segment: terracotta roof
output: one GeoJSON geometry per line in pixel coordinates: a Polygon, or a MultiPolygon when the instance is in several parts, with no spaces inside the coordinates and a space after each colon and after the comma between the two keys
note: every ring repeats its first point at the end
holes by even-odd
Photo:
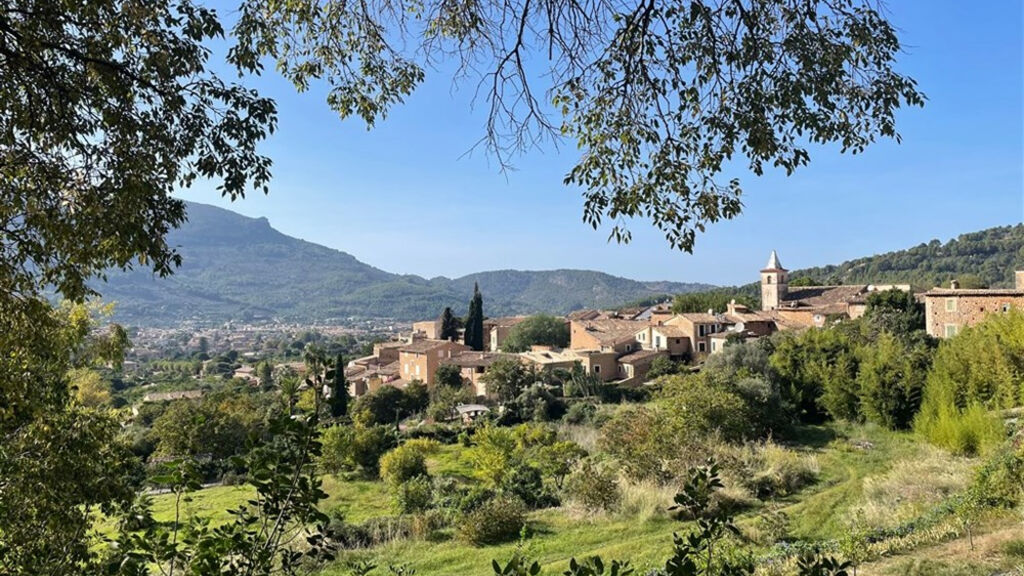
{"type": "Polygon", "coordinates": [[[780,305],[781,309],[813,308],[820,312],[827,313],[841,313],[846,311],[846,305],[860,297],[867,289],[866,285],[842,285],[836,286],[801,287],[790,290],[780,305]]]}
{"type": "Polygon", "coordinates": [[[442,340],[425,339],[421,340],[417,340],[411,343],[406,344],[400,348],[400,352],[417,353],[421,353],[428,352],[450,343],[446,340],[442,340]]]}
{"type": "Polygon", "coordinates": [[[396,341],[379,342],[374,345],[383,348],[400,348],[405,346],[409,344],[409,342],[404,340],[394,340],[396,341]]]}
{"type": "Polygon", "coordinates": [[[690,334],[681,327],[676,325],[663,325],[659,326],[654,326],[650,328],[667,337],[686,337],[690,334]]]}
{"type": "Polygon", "coordinates": [[[680,317],[695,323],[720,323],[726,321],[724,317],[714,315],[705,313],[682,313],[675,316],[676,317],[680,317]]]}
{"type": "Polygon", "coordinates": [[[934,288],[922,294],[926,297],[972,296],[1024,296],[1024,291],[1013,289],[956,289],[934,288]]]}
{"type": "Polygon", "coordinates": [[[634,364],[648,360],[653,360],[654,357],[665,355],[666,353],[661,350],[639,350],[618,358],[618,362],[622,364],[634,364]]]}
{"type": "Polygon", "coordinates": [[[580,360],[580,356],[576,352],[569,350],[546,350],[544,351],[531,351],[520,353],[519,356],[525,359],[538,364],[550,364],[566,362],[571,362],[580,360]]]}
{"type": "Polygon", "coordinates": [[[586,320],[592,320],[602,316],[604,313],[598,310],[586,309],[582,309],[571,312],[567,315],[567,319],[575,321],[586,320]]]}
{"type": "Polygon", "coordinates": [[[649,325],[647,322],[617,319],[604,319],[602,320],[588,320],[579,322],[587,333],[594,337],[602,346],[612,346],[619,343],[635,339],[635,334],[649,325]]]}
{"type": "Polygon", "coordinates": [[[725,314],[725,318],[730,322],[734,323],[769,322],[775,321],[772,315],[766,312],[742,312],[744,313],[725,314]]]}

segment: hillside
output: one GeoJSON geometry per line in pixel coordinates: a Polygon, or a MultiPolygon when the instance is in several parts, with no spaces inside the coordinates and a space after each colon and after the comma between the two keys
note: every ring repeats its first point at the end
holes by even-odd
{"type": "Polygon", "coordinates": [[[446,305],[461,313],[471,296],[474,283],[480,283],[488,316],[537,312],[564,313],[583,307],[609,307],[652,295],[708,289],[709,285],[665,282],[641,282],[585,270],[525,271],[506,270],[480,273],[455,279],[440,277],[428,280],[417,276],[393,274],[363,263],[350,254],[284,235],[272,227],[266,218],[249,218],[214,206],[188,203],[189,222],[169,235],[169,243],[178,248],[185,262],[171,278],[158,279],[145,271],[111,272],[107,283],[96,286],[105,300],[118,302],[117,318],[131,324],[162,325],[188,320],[208,321],[277,319],[297,322],[334,321],[351,318],[389,318],[406,321],[437,316],[446,305]]]}
{"type": "Polygon", "coordinates": [[[907,249],[848,261],[841,264],[793,271],[790,278],[806,276],[824,284],[908,283],[923,288],[945,285],[953,278],[970,275],[979,277],[989,287],[1013,287],[1013,270],[1024,265],[1024,225],[998,227],[961,235],[945,243],[935,240],[907,249]]]}
{"type": "MultiPolygon", "coordinates": [[[[847,261],[840,264],[794,270],[789,273],[790,281],[804,280],[816,285],[859,284],[910,284],[921,291],[938,286],[948,286],[949,281],[955,278],[964,279],[970,277],[973,282],[995,288],[1005,288],[1014,286],[1014,270],[1024,268],[1024,223],[1013,226],[997,227],[961,235],[944,243],[936,239],[911,248],[847,261]]],[[[760,284],[754,282],[745,285],[715,289],[728,295],[740,294],[758,303],[760,296],[760,284]]]]}

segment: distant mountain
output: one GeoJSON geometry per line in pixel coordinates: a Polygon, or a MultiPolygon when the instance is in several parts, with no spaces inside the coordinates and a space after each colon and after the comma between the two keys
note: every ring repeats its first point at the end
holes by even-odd
{"type": "Polygon", "coordinates": [[[145,271],[110,272],[107,283],[96,286],[106,301],[118,301],[116,316],[120,321],[136,325],[166,325],[188,320],[215,322],[230,320],[280,320],[302,322],[337,322],[352,318],[388,318],[403,321],[436,317],[446,305],[462,314],[471,296],[474,283],[479,283],[485,299],[485,312],[490,316],[544,312],[561,314],[584,307],[609,307],[651,296],[708,289],[707,283],[641,282],[585,270],[524,271],[506,270],[479,273],[455,279],[440,277],[428,280],[417,276],[392,274],[365,264],[349,254],[284,235],[271,227],[266,218],[249,218],[227,210],[203,204],[188,203],[189,222],[168,235],[169,244],[177,247],[185,262],[172,277],[160,279],[145,271]]]}

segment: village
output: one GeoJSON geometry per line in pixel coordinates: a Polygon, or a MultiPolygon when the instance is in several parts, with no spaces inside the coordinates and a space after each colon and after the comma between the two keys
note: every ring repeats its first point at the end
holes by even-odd
{"type": "MultiPolygon", "coordinates": [[[[349,361],[345,370],[350,395],[357,398],[385,386],[404,388],[416,380],[432,388],[438,367],[448,364],[458,366],[464,381],[480,399],[490,396],[483,378],[490,366],[500,359],[513,357],[538,370],[571,369],[578,366],[601,382],[630,386],[642,386],[653,363],[660,357],[696,368],[709,355],[718,353],[731,343],[766,337],[776,332],[820,328],[838,320],[860,318],[865,312],[869,294],[893,290],[912,292],[910,284],[790,286],[788,273],[774,249],[760,274],[761,306],[757,311],[731,300],[724,311],[674,313],[670,302],[647,307],[612,310],[578,310],[563,317],[570,334],[569,346],[532,345],[530,350],[513,354],[501,351],[506,338],[527,316],[488,318],[483,321],[483,348],[476,351],[459,338],[441,339],[441,319],[415,322],[409,332],[374,346],[373,354],[349,361]]],[[[961,289],[954,280],[948,288],[936,288],[915,294],[917,301],[925,303],[926,331],[932,338],[952,338],[963,326],[973,326],[992,313],[1024,308],[1024,271],[1016,271],[1014,289],[961,289]]]]}

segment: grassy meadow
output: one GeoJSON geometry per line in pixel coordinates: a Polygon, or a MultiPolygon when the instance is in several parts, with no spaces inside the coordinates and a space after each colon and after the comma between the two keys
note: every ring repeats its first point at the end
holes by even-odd
{"type": "MultiPolygon", "coordinates": [[[[773,466],[805,465],[815,470],[815,481],[793,493],[762,502],[727,483],[725,493],[744,504],[737,521],[746,543],[764,557],[771,557],[773,539],[797,540],[834,546],[851,530],[890,530],[897,534],[901,526],[925,516],[969,482],[980,459],[955,456],[922,442],[911,433],[890,431],[874,425],[833,424],[804,427],[788,445],[771,447],[773,466]],[[777,519],[769,528],[768,517],[777,519]]],[[[545,575],[564,572],[570,558],[593,555],[629,560],[640,572],[661,565],[670,550],[673,532],[687,527],[667,513],[676,487],[621,480],[622,500],[615,512],[587,513],[571,504],[531,512],[521,541],[489,546],[472,546],[444,530],[425,536],[405,534],[371,548],[344,551],[318,572],[326,576],[346,576],[355,562],[368,561],[380,567],[407,565],[419,576],[491,575],[491,559],[506,560],[520,546],[543,566],[545,575]]],[[[1024,526],[1018,512],[990,515],[975,528],[975,549],[969,550],[962,528],[949,518],[916,539],[875,542],[858,574],[914,574],[983,575],[1018,569],[1024,565],[1024,526]]],[[[322,510],[352,525],[395,515],[392,499],[383,481],[325,476],[324,487],[329,496],[322,503],[322,510]]],[[[181,506],[184,514],[203,514],[216,523],[227,519],[227,510],[242,503],[252,493],[245,487],[216,486],[197,491],[181,506]]],[[[461,445],[444,445],[427,460],[430,473],[473,479],[473,469],[461,445]]],[[[173,495],[153,496],[156,520],[173,520],[173,495]]],[[[561,434],[578,436],[578,432],[566,426],[561,434]]]]}

